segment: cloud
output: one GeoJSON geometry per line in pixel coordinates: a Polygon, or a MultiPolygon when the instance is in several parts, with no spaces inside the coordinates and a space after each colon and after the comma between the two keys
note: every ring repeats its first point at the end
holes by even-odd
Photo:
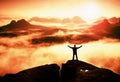
{"type": "MultiPolygon", "coordinates": [[[[119,71],[120,66],[119,63],[120,65],[119,60],[120,62],[120,57],[111,57],[108,56],[104,57],[100,57],[96,59],[98,60],[94,60],[97,58],[95,57],[92,58],[92,56],[89,60],[90,62],[102,68],[105,68],[110,69],[115,72],[119,74],[120,74],[120,69],[119,71]]],[[[113,54],[114,54],[114,53],[113,52],[113,54]]]]}
{"type": "Polygon", "coordinates": [[[63,40],[65,40],[63,36],[48,36],[46,37],[36,38],[32,39],[32,44],[40,44],[44,46],[50,46],[50,45],[64,43],[65,41],[63,40]]]}
{"type": "Polygon", "coordinates": [[[74,21],[72,22],[76,24],[85,23],[85,21],[81,18],[78,16],[73,17],[71,20],[74,21]]]}
{"type": "Polygon", "coordinates": [[[33,21],[45,23],[60,23],[62,21],[60,19],[56,18],[44,18],[34,17],[30,19],[29,18],[29,22],[33,21]]]}
{"type": "Polygon", "coordinates": [[[99,40],[99,38],[92,35],[84,34],[80,34],[82,35],[73,35],[69,36],[69,38],[68,42],[73,44],[77,44],[86,43],[99,40]]]}
{"type": "Polygon", "coordinates": [[[85,34],[77,35],[72,34],[70,35],[64,35],[60,36],[62,35],[56,36],[48,36],[37,38],[35,38],[31,39],[31,44],[38,44],[44,46],[51,46],[55,44],[57,44],[55,45],[65,43],[68,42],[66,43],[76,44],[89,43],[87,42],[96,41],[100,39],[97,37],[93,37],[95,36],[85,34]]]}
{"type": "MultiPolygon", "coordinates": [[[[85,30],[83,30],[82,34],[80,30],[79,32],[79,28],[78,30],[72,30],[78,32],[78,34],[67,34],[68,32],[72,32],[71,30],[58,28],[54,27],[55,28],[49,28],[51,29],[47,28],[47,29],[42,31],[42,37],[33,38],[31,41],[32,44],[41,44],[43,45],[44,43],[49,45],[52,44],[50,45],[55,44],[59,44],[59,42],[62,43],[68,42],[69,43],[75,44],[88,43],[94,41],[98,41],[103,39],[106,38],[118,39],[119,41],[120,37],[119,32],[120,31],[119,27],[120,29],[120,24],[118,23],[112,24],[106,19],[105,19],[100,23],[95,25],[85,30]],[[60,34],[56,36],[57,35],[53,35],[56,34],[58,32],[60,32],[60,30],[63,35],[60,35],[60,34]]],[[[78,18],[80,17],[75,17],[75,19],[78,18]]]]}
{"type": "Polygon", "coordinates": [[[14,33],[0,33],[0,37],[8,37],[12,38],[13,37],[17,37],[18,35],[14,33]]]}
{"type": "MultiPolygon", "coordinates": [[[[56,49],[54,48],[52,49],[53,46],[49,47],[43,47],[38,45],[36,46],[32,46],[29,44],[26,43],[28,42],[24,42],[25,38],[24,39],[23,41],[21,40],[22,41],[18,40],[21,42],[15,41],[15,38],[12,39],[8,38],[8,40],[10,41],[4,42],[7,44],[3,45],[0,45],[0,57],[1,61],[0,68],[0,76],[3,75],[10,73],[16,73],[22,70],[23,70],[33,67],[41,65],[55,63],[59,64],[64,61],[65,61],[65,58],[60,59],[60,57],[61,57],[59,53],[58,54],[54,53],[53,49],[56,49]],[[17,43],[22,43],[19,45],[15,44],[17,43]],[[12,41],[11,43],[10,40],[12,41]]],[[[22,40],[22,37],[21,38],[22,40]]]]}
{"type": "Polygon", "coordinates": [[[9,21],[13,18],[10,17],[0,16],[0,26],[2,26],[8,23],[9,23],[9,21]]]}
{"type": "Polygon", "coordinates": [[[0,20],[11,20],[13,18],[10,17],[0,16],[0,20]]]}
{"type": "MultiPolygon", "coordinates": [[[[1,61],[0,70],[0,75],[3,75],[7,73],[15,73],[21,70],[26,69],[26,67],[29,67],[30,63],[29,59],[30,61],[30,56],[31,56],[29,51],[28,53],[28,50],[24,48],[21,49],[16,47],[17,48],[9,47],[1,47],[0,51],[1,53],[0,57],[1,61]]],[[[32,49],[31,50],[32,52],[32,49]]]]}
{"type": "Polygon", "coordinates": [[[86,22],[78,16],[76,16],[72,18],[62,18],[64,19],[56,18],[46,18],[34,17],[30,19],[29,18],[29,22],[39,22],[41,24],[45,23],[48,24],[48,23],[51,24],[49,23],[58,24],[62,24],[60,25],[65,24],[77,24],[78,25],[86,22]]]}

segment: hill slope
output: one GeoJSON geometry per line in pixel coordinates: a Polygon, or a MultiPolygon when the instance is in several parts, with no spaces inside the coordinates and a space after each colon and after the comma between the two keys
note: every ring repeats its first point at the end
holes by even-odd
{"type": "Polygon", "coordinates": [[[67,61],[65,64],[62,64],[62,67],[60,71],[60,67],[55,64],[47,65],[40,66],[26,70],[20,72],[16,74],[10,74],[3,76],[5,77],[0,77],[0,82],[120,82],[120,75],[116,74],[111,71],[107,69],[99,68],[95,66],[85,62],[76,60],[71,60],[67,61]]]}

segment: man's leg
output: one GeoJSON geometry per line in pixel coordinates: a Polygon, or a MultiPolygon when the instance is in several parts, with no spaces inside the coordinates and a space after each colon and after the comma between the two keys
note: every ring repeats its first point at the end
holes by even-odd
{"type": "Polygon", "coordinates": [[[73,59],[71,60],[74,60],[74,52],[73,55],[73,59]]]}
{"type": "Polygon", "coordinates": [[[76,60],[78,60],[78,57],[76,53],[76,60]]]}

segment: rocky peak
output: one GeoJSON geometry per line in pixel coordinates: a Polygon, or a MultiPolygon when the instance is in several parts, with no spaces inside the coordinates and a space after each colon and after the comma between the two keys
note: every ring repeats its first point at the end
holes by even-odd
{"type": "Polygon", "coordinates": [[[61,75],[62,79],[62,82],[119,82],[120,80],[120,75],[118,75],[107,69],[99,68],[95,66],[85,62],[76,60],[69,60],[67,63],[62,65],[61,75]]]}
{"type": "Polygon", "coordinates": [[[16,21],[14,20],[13,19],[10,23],[10,25],[16,24],[16,21]]]}
{"type": "Polygon", "coordinates": [[[24,19],[20,19],[22,20],[18,20],[16,23],[16,25],[23,26],[29,25],[31,24],[24,19]]]}

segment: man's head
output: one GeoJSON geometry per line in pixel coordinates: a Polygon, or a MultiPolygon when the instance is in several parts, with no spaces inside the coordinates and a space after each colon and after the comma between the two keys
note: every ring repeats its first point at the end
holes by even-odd
{"type": "Polygon", "coordinates": [[[76,47],[76,45],[73,46],[76,47]]]}

